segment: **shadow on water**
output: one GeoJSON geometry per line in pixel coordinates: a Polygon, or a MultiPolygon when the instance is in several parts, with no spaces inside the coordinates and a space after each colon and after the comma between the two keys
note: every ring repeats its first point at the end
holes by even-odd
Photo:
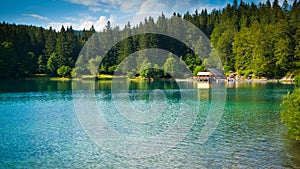
{"type": "Polygon", "coordinates": [[[40,79],[34,80],[29,80],[22,79],[18,80],[0,80],[0,92],[33,92],[52,91],[62,91],[71,90],[71,82],[69,81],[60,81],[44,80],[40,79]]]}

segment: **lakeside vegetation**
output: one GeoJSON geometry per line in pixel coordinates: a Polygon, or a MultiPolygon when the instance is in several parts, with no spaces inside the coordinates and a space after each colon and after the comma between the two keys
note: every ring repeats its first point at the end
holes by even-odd
{"type": "MultiPolygon", "coordinates": [[[[163,27],[166,29],[176,30],[171,23],[173,17],[181,17],[191,22],[203,31],[210,40],[216,51],[211,51],[210,55],[218,53],[226,73],[230,71],[236,72],[241,76],[245,76],[275,78],[289,77],[300,73],[300,1],[295,0],[291,5],[285,0],[282,6],[280,6],[278,0],[271,2],[268,0],[264,3],[255,4],[253,3],[249,4],[242,1],[238,2],[236,1],[219,10],[216,9],[209,13],[205,9],[201,11],[196,10],[192,15],[188,12],[183,15],[175,12],[171,18],[166,18],[163,13],[155,23],[153,17],[145,18],[144,22],[132,27],[130,23],[126,24],[122,31],[119,26],[112,28],[109,21],[104,30],[100,32],[98,38],[94,39],[95,45],[86,50],[86,54],[78,56],[81,49],[85,43],[96,32],[93,26],[89,30],[75,31],[70,27],[66,28],[62,27],[60,31],[32,26],[10,24],[4,22],[0,24],[0,78],[17,77],[27,77],[36,74],[49,74],[55,76],[59,75],[63,77],[65,76],[74,75],[79,72],[82,74],[91,74],[95,69],[95,60],[85,61],[89,64],[76,69],[74,69],[76,59],[83,61],[91,55],[95,55],[94,59],[103,58],[100,68],[96,68],[100,74],[113,74],[119,64],[124,58],[137,51],[149,48],[159,48],[167,50],[179,56],[181,61],[184,61],[190,70],[196,72],[204,69],[202,62],[197,55],[182,43],[169,37],[152,34],[142,34],[130,37],[118,43],[103,56],[98,56],[95,53],[95,48],[102,46],[113,41],[110,37],[119,36],[130,35],[139,29],[143,29],[147,25],[153,25],[152,27],[163,27]]],[[[147,78],[151,78],[158,75],[152,72],[167,65],[167,69],[174,69],[174,60],[170,61],[164,65],[154,65],[157,69],[148,70],[144,72],[139,72],[140,75],[147,78]]],[[[131,77],[136,70],[123,70],[125,74],[131,77]]],[[[159,79],[170,75],[158,72],[159,79]]],[[[143,64],[149,64],[146,59],[143,64]]],[[[179,29],[183,25],[177,25],[179,29]]],[[[187,34],[186,38],[190,38],[187,34]]]]}
{"type": "Polygon", "coordinates": [[[294,90],[292,93],[290,92],[283,97],[283,100],[281,104],[281,120],[286,124],[288,128],[288,132],[291,138],[295,140],[300,141],[300,76],[296,76],[298,77],[295,77],[295,85],[294,90]]]}

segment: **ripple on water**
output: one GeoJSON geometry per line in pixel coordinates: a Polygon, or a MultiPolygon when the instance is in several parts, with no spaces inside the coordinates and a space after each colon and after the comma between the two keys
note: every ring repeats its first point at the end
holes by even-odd
{"type": "MultiPolygon", "coordinates": [[[[77,119],[72,100],[71,91],[52,91],[8,93],[0,93],[0,168],[286,168],[300,168],[300,145],[288,139],[285,126],[280,122],[279,105],[281,97],[287,90],[276,87],[260,87],[254,88],[235,88],[238,92],[228,89],[225,111],[217,128],[205,144],[199,144],[198,139],[203,128],[209,106],[209,101],[204,99],[200,103],[201,104],[197,119],[193,127],[184,139],[169,151],[160,155],[149,158],[134,158],[122,157],[105,151],[93,143],[83,131],[77,119]]],[[[173,124],[177,116],[176,112],[180,104],[177,95],[179,90],[168,89],[164,91],[167,95],[167,102],[168,106],[165,112],[156,123],[140,124],[135,124],[119,116],[111,100],[111,95],[108,91],[102,90],[96,91],[97,104],[106,106],[98,108],[104,109],[107,122],[117,131],[123,134],[139,136],[146,131],[148,135],[160,133],[173,124]]],[[[140,108],[147,108],[147,104],[141,105],[147,102],[150,91],[143,91],[133,90],[130,94],[130,100],[140,108]]],[[[188,104],[192,107],[199,104],[198,100],[189,100],[188,104]]],[[[82,99],[87,96],[82,91],[82,99]]],[[[194,92],[195,90],[190,89],[185,92],[194,92]]]]}

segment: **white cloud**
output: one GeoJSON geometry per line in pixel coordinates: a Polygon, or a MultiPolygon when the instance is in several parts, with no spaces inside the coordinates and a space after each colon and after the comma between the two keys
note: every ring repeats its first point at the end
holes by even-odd
{"type": "Polygon", "coordinates": [[[139,9],[140,7],[143,2],[144,1],[138,0],[129,0],[125,1],[121,1],[120,8],[121,6],[121,11],[128,13],[136,13],[139,9]]]}
{"type": "Polygon", "coordinates": [[[87,6],[99,6],[100,4],[99,5],[98,0],[67,0],[70,2],[76,4],[87,6]]]}
{"type": "Polygon", "coordinates": [[[37,14],[22,14],[25,16],[29,16],[37,19],[44,20],[50,20],[48,18],[37,14]]]}
{"type": "Polygon", "coordinates": [[[101,11],[103,11],[103,9],[98,7],[89,7],[88,9],[91,11],[95,13],[101,11]]]}
{"type": "Polygon", "coordinates": [[[100,16],[102,17],[98,17],[100,18],[95,22],[94,27],[95,25],[95,29],[99,31],[99,30],[103,30],[109,19],[108,19],[104,16],[100,16]]]}
{"type": "Polygon", "coordinates": [[[228,2],[229,4],[229,0],[215,0],[214,3],[209,2],[209,0],[196,1],[190,0],[147,0],[142,3],[138,12],[140,13],[149,12],[156,12],[160,13],[163,12],[167,14],[173,14],[174,12],[184,14],[188,11],[192,14],[196,9],[200,10],[206,8],[210,11],[215,8],[220,9],[218,8],[224,7],[228,2]]]}
{"type": "Polygon", "coordinates": [[[182,14],[185,14],[188,10],[190,14],[194,13],[197,8],[200,13],[201,10],[206,8],[210,13],[213,9],[219,9],[223,7],[225,7],[225,5],[231,1],[227,0],[215,0],[213,3],[208,0],[195,1],[191,0],[146,0],[141,4],[139,9],[137,13],[133,18],[131,21],[133,26],[134,25],[139,24],[139,22],[143,22],[145,17],[147,17],[152,16],[154,19],[161,15],[162,11],[167,17],[171,17],[174,12],[182,14]]]}
{"type": "MultiPolygon", "coordinates": [[[[91,11],[95,13],[98,12],[104,12],[108,13],[119,10],[120,12],[124,12],[128,14],[132,14],[146,12],[160,12],[171,13],[176,12],[185,13],[188,11],[191,13],[198,7],[202,9],[207,8],[208,12],[215,8],[219,9],[223,7],[228,3],[232,2],[232,0],[216,0],[212,2],[211,0],[199,0],[201,1],[193,0],[66,0],[69,2],[75,4],[86,6],[91,11]]],[[[265,3],[267,0],[252,0],[257,3],[261,2],[265,3]]],[[[279,0],[280,6],[284,0],[279,0]]],[[[295,0],[287,0],[291,3],[295,0]]],[[[251,2],[250,0],[246,0],[245,2],[251,2]]]]}
{"type": "Polygon", "coordinates": [[[66,0],[69,1],[71,3],[81,5],[88,7],[88,11],[89,10],[93,12],[99,12],[99,11],[108,13],[112,11],[119,10],[122,12],[129,13],[136,13],[143,2],[143,0],[66,0]]]}
{"type": "MultiPolygon", "coordinates": [[[[161,13],[162,12],[166,13],[181,12],[181,13],[184,12],[191,11],[189,10],[197,4],[193,3],[189,0],[163,0],[165,1],[157,0],[147,0],[143,2],[139,10],[139,13],[148,12],[157,12],[161,13]]],[[[198,2],[197,3],[198,5],[198,2]]]]}
{"type": "MultiPolygon", "coordinates": [[[[224,6],[231,1],[227,0],[217,0],[212,3],[210,0],[203,0],[199,1],[189,0],[66,0],[72,3],[82,5],[88,7],[88,10],[94,12],[94,13],[99,12],[104,12],[109,13],[117,11],[124,12],[128,14],[132,14],[150,12],[156,12],[160,13],[162,12],[170,14],[174,12],[185,13],[188,11],[192,14],[198,6],[202,9],[206,8],[210,11],[215,8],[220,8],[224,6]]],[[[279,0],[282,1],[284,0],[279,0]]]]}
{"type": "Polygon", "coordinates": [[[136,25],[140,23],[138,22],[143,22],[145,17],[149,17],[150,16],[154,18],[154,19],[161,15],[162,11],[166,16],[172,16],[172,13],[176,11],[177,12],[184,13],[188,11],[196,5],[194,4],[192,4],[190,0],[163,0],[165,1],[157,0],[145,0],[141,5],[137,13],[133,18],[131,22],[132,22],[132,25],[136,25]]]}
{"type": "Polygon", "coordinates": [[[50,26],[54,29],[58,31],[61,29],[62,25],[66,28],[72,26],[73,29],[77,30],[90,29],[92,26],[93,25],[96,31],[102,31],[109,20],[110,21],[114,20],[115,17],[112,15],[108,18],[105,16],[101,16],[98,18],[92,16],[86,15],[82,15],[78,18],[73,17],[69,17],[63,18],[67,20],[66,22],[52,22],[48,23],[48,27],[50,27],[50,26]]]}
{"type": "Polygon", "coordinates": [[[75,21],[77,21],[77,18],[73,17],[64,17],[63,19],[74,22],[75,21]]]}
{"type": "Polygon", "coordinates": [[[60,31],[60,30],[62,26],[66,27],[64,28],[69,27],[74,25],[70,22],[50,22],[49,24],[48,22],[48,27],[53,27],[51,28],[57,30],[55,31],[60,31]]]}
{"type": "MultiPolygon", "coordinates": [[[[89,11],[95,12],[102,12],[111,13],[112,11],[117,15],[123,12],[123,17],[117,19],[112,16],[105,16],[95,17],[96,13],[92,16],[86,15],[79,15],[79,17],[66,17],[64,22],[52,22],[47,26],[51,26],[56,29],[60,31],[61,25],[68,26],[72,25],[74,29],[82,30],[83,29],[89,29],[93,24],[97,31],[101,31],[109,20],[111,21],[116,20],[116,22],[112,22],[112,26],[118,25],[122,28],[130,20],[132,27],[140,23],[138,22],[143,22],[145,17],[151,16],[155,19],[163,12],[167,16],[171,16],[173,12],[184,14],[188,11],[192,14],[197,8],[199,12],[203,9],[207,9],[209,13],[214,9],[219,9],[223,7],[232,0],[215,0],[213,3],[209,0],[203,0],[199,1],[195,0],[67,0],[68,2],[81,5],[86,6],[89,11]],[[125,16],[124,12],[130,15],[125,16]]],[[[26,15],[46,20],[47,18],[43,18],[42,16],[31,14],[26,14],[26,15]]],[[[264,0],[253,0],[257,3],[264,0]]],[[[282,3],[284,0],[278,0],[282,3]]],[[[289,0],[290,2],[294,0],[289,0]]]]}

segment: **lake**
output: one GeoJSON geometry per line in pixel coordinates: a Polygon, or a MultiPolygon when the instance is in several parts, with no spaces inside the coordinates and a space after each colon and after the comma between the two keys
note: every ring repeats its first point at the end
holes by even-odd
{"type": "MultiPolygon", "coordinates": [[[[300,144],[289,139],[286,126],[282,124],[280,120],[279,105],[283,95],[293,88],[293,85],[274,83],[238,83],[224,84],[225,88],[219,89],[218,84],[212,84],[209,89],[207,84],[200,84],[193,82],[171,82],[167,81],[145,82],[127,82],[128,91],[115,88],[115,93],[111,92],[111,81],[99,81],[94,84],[88,81],[82,82],[38,80],[0,80],[0,168],[223,168],[300,168],[300,144]],[[94,89],[94,95],[95,109],[102,111],[101,117],[108,125],[97,127],[96,123],[86,123],[85,119],[98,120],[93,116],[87,116],[82,120],[79,108],[73,104],[84,104],[84,100],[88,100],[90,95],[79,85],[94,89]],[[203,134],[210,110],[221,105],[224,100],[224,112],[220,115],[220,119],[210,118],[217,122],[214,130],[210,132],[206,140],[203,134]],[[111,137],[114,133],[109,133],[107,127],[124,136],[124,140],[111,137]],[[134,116],[126,111],[129,106],[133,112],[137,109],[144,110],[134,116]],[[153,140],[151,144],[139,145],[149,138],[157,138],[161,136],[158,140],[153,140]],[[90,132],[102,133],[102,135],[94,136],[89,133],[88,128],[93,128],[90,132]],[[195,116],[187,114],[182,118],[179,113],[193,113],[196,109],[195,116]],[[186,124],[188,118],[196,120],[191,124],[186,124]],[[78,102],[74,101],[74,95],[78,98],[78,102]],[[226,100],[221,99],[226,95],[226,100]]],[[[90,106],[86,110],[88,115],[90,106]]]]}

